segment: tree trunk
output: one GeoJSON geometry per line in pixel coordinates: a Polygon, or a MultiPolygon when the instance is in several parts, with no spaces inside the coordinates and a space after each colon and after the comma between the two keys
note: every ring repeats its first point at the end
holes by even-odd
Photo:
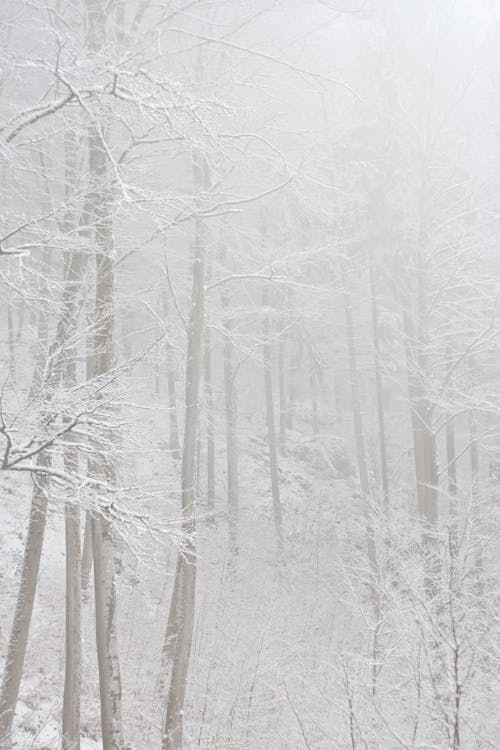
{"type": "MultiPolygon", "coordinates": [[[[80,750],[81,641],[81,580],[80,513],[78,505],[68,500],[65,505],[66,581],[65,652],[65,675],[63,701],[62,750],[80,750]]],[[[76,371],[78,302],[84,278],[86,263],[83,253],[72,250],[67,256],[66,265],[65,307],[68,312],[64,324],[58,331],[60,339],[57,343],[64,359],[61,368],[61,379],[67,389],[74,387],[77,381],[76,371]]],[[[65,195],[67,205],[71,207],[77,187],[77,168],[78,146],[75,132],[71,130],[66,133],[65,144],[66,170],[65,195]]],[[[78,471],[78,452],[75,446],[72,434],[67,433],[64,451],[64,469],[67,474],[72,475],[78,471]]],[[[65,230],[69,232],[75,228],[77,223],[75,211],[68,207],[65,217],[65,230]]]]}
{"type": "Polygon", "coordinates": [[[286,348],[287,340],[281,335],[278,345],[278,376],[279,398],[279,449],[282,456],[285,452],[286,448],[287,409],[287,400],[286,387],[285,368],[286,348]]]}
{"type": "Polygon", "coordinates": [[[378,309],[373,259],[371,257],[369,270],[371,302],[372,320],[374,352],[374,364],[376,389],[377,411],[379,437],[381,472],[384,506],[387,513],[389,509],[389,487],[387,457],[385,422],[380,355],[378,329],[378,309]]]}
{"type": "MultiPolygon", "coordinates": [[[[46,522],[48,478],[39,477],[34,480],[32,501],[20,582],[0,693],[0,747],[8,747],[10,734],[21,681],[37,583],[46,522]]],[[[60,375],[60,368],[65,344],[74,334],[77,311],[77,299],[74,293],[73,283],[76,278],[80,278],[82,259],[80,253],[72,253],[67,262],[62,303],[54,339],[49,351],[50,370],[45,376],[50,379],[52,372],[60,375]]],[[[42,363],[46,351],[48,330],[46,310],[40,310],[38,322],[38,339],[40,343],[30,393],[34,394],[42,386],[42,363]]],[[[37,455],[37,465],[43,467],[50,466],[50,456],[46,450],[37,455]]]]}
{"type": "Polygon", "coordinates": [[[101,714],[102,740],[103,750],[124,750],[121,712],[121,681],[116,632],[116,601],[115,564],[113,552],[113,540],[108,523],[102,518],[92,518],[92,538],[94,565],[95,611],[101,714]]]}
{"type": "MultiPolygon", "coordinates": [[[[179,459],[180,453],[179,433],[177,413],[176,378],[176,368],[174,350],[173,345],[167,336],[166,345],[166,356],[167,378],[169,421],[169,452],[174,459],[179,459]]],[[[165,321],[167,320],[168,312],[168,303],[165,297],[164,310],[165,321]]]]}
{"type": "Polygon", "coordinates": [[[297,401],[297,382],[296,384],[300,362],[298,344],[295,340],[292,344],[292,353],[290,358],[289,377],[289,390],[287,406],[287,411],[286,426],[289,431],[293,430],[296,405],[297,401]]]}
{"type": "MultiPolygon", "coordinates": [[[[123,750],[121,703],[121,682],[116,629],[116,596],[114,542],[111,529],[107,521],[101,517],[94,517],[91,522],[94,575],[96,630],[96,638],[101,705],[101,719],[103,750],[123,750]]],[[[90,134],[89,171],[94,188],[93,203],[96,250],[96,274],[94,319],[95,333],[92,359],[94,378],[110,372],[113,362],[114,294],[114,272],[112,254],[113,239],[112,228],[112,200],[108,183],[106,154],[100,133],[94,126],[90,134]]],[[[107,449],[94,445],[95,455],[89,463],[89,474],[111,488],[116,484],[114,458],[107,449]]],[[[106,428],[102,427],[103,437],[106,438],[106,428]]],[[[112,442],[111,435],[106,442],[112,442]]]]}
{"type": "MultiPolygon", "coordinates": [[[[80,750],[80,704],[81,682],[81,560],[80,537],[80,510],[78,504],[68,501],[65,505],[66,578],[65,656],[65,674],[63,704],[62,750],[80,750]]],[[[68,433],[64,453],[64,468],[66,473],[72,475],[78,471],[78,451],[73,445],[72,435],[68,433]]],[[[67,359],[65,382],[67,387],[76,384],[75,350],[70,346],[66,353],[67,359]]]]}
{"type": "MultiPolygon", "coordinates": [[[[238,478],[238,452],[237,429],[237,408],[234,378],[235,374],[233,364],[233,345],[231,340],[232,326],[230,316],[228,312],[229,302],[226,290],[222,285],[220,293],[222,306],[224,313],[223,356],[226,424],[227,487],[229,528],[229,543],[231,556],[237,554],[238,549],[239,503],[238,478]]],[[[225,258],[225,248],[221,253],[221,259],[225,258]]]]}
{"type": "Polygon", "coordinates": [[[15,343],[14,318],[13,307],[9,301],[7,305],[8,339],[9,357],[9,376],[14,382],[16,375],[16,361],[15,352],[16,350],[15,343]]]}
{"type": "Polygon", "coordinates": [[[210,328],[205,326],[204,361],[204,370],[206,401],[207,425],[207,500],[208,512],[213,513],[215,506],[215,451],[214,418],[213,391],[212,380],[211,343],[210,328]]]}
{"type": "Polygon", "coordinates": [[[457,483],[456,449],[455,442],[455,436],[454,421],[452,415],[448,415],[446,427],[446,444],[448,492],[450,531],[450,541],[453,553],[457,550],[458,540],[457,483]]]}
{"type": "Polygon", "coordinates": [[[272,376],[270,333],[269,310],[269,293],[266,285],[263,292],[263,301],[264,321],[263,330],[264,342],[263,349],[264,381],[266,404],[266,418],[268,437],[273,512],[276,542],[276,547],[278,562],[282,562],[283,554],[282,511],[281,506],[279,482],[278,456],[275,421],[272,376]]]}
{"type": "MultiPolygon", "coordinates": [[[[407,361],[409,393],[414,452],[417,502],[422,528],[422,538],[424,550],[424,583],[427,597],[432,600],[437,593],[440,566],[435,543],[435,535],[438,519],[438,477],[435,434],[433,429],[432,408],[426,392],[425,382],[422,382],[428,367],[423,351],[423,342],[415,337],[412,323],[409,313],[404,313],[405,334],[407,343],[407,361]]],[[[423,319],[422,311],[418,318],[423,319]]]]}
{"type": "MultiPolygon", "coordinates": [[[[66,569],[66,611],[65,634],[65,674],[63,708],[63,729],[62,746],[63,750],[80,750],[80,702],[81,680],[81,568],[80,535],[80,514],[78,505],[68,502],[65,511],[66,569]]],[[[69,442],[65,450],[64,463],[65,471],[69,473],[76,471],[78,462],[76,451],[69,442]]]]}
{"type": "Polygon", "coordinates": [[[313,435],[316,439],[319,433],[319,423],[318,400],[318,382],[315,355],[311,342],[309,340],[309,379],[310,383],[311,405],[312,429],[313,435]]]}
{"type": "MultiPolygon", "coordinates": [[[[185,535],[184,550],[178,556],[175,573],[174,588],[169,614],[172,636],[172,668],[163,729],[162,750],[182,750],[183,721],[186,689],[194,623],[196,579],[195,510],[196,456],[199,416],[199,391],[203,358],[205,249],[199,223],[196,222],[195,232],[191,313],[188,328],[185,405],[185,422],[182,463],[181,496],[183,519],[182,529],[185,535]]],[[[199,155],[193,155],[194,184],[203,185],[204,165],[199,155]]]]}
{"type": "Polygon", "coordinates": [[[370,487],[364,443],[359,380],[359,374],[355,341],[352,308],[349,294],[346,288],[344,295],[344,303],[348,349],[349,368],[351,385],[352,405],[357,459],[363,507],[370,578],[369,582],[372,604],[376,621],[378,622],[380,615],[380,604],[378,588],[378,568],[376,546],[373,530],[370,487]]]}
{"type": "MultiPolygon", "coordinates": [[[[0,696],[0,749],[7,750],[11,746],[10,735],[19,693],[38,577],[45,529],[47,506],[47,496],[46,491],[48,480],[41,476],[33,478],[32,500],[19,587],[4,666],[0,696]]],[[[38,312],[37,333],[38,344],[34,372],[30,392],[30,397],[34,396],[42,385],[44,365],[48,338],[48,321],[46,309],[42,308],[38,312]]],[[[44,249],[40,277],[40,294],[47,293],[46,284],[42,281],[50,256],[50,250],[44,249]]],[[[40,453],[37,458],[37,466],[48,467],[50,463],[50,454],[40,453]]]]}
{"type": "MultiPolygon", "coordinates": [[[[12,747],[10,736],[20,687],[39,572],[46,520],[47,504],[47,479],[42,476],[37,476],[32,478],[34,483],[30,516],[17,599],[14,614],[5,662],[0,697],[0,750],[8,750],[12,747]]],[[[37,458],[37,466],[47,468],[50,464],[50,454],[41,451],[37,458]]]]}
{"type": "Polygon", "coordinates": [[[85,520],[83,538],[83,546],[81,562],[81,591],[83,600],[86,601],[88,597],[88,593],[91,576],[93,556],[92,545],[92,534],[91,515],[87,512],[85,515],[85,520]]]}

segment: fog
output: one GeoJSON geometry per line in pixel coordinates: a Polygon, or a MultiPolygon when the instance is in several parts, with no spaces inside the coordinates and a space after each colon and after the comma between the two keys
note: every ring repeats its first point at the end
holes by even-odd
{"type": "Polygon", "coordinates": [[[500,497],[500,251],[500,4],[493,0],[5,0],[0,7],[0,335],[0,750],[486,750],[500,747],[500,497]]]}

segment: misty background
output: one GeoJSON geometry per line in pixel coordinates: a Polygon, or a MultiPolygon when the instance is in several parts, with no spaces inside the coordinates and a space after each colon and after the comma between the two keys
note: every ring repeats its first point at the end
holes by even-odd
{"type": "Polygon", "coordinates": [[[0,11],[0,338],[0,750],[381,750],[484,750],[499,748],[500,652],[500,432],[500,252],[500,3],[490,0],[3,0],[0,11]]]}

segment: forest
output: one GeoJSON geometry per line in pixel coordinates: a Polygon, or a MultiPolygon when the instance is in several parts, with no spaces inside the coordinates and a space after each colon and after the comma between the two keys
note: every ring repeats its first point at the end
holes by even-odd
{"type": "Polygon", "coordinates": [[[0,4],[0,417],[0,750],[499,750],[500,741],[500,0],[3,0],[0,4]]]}

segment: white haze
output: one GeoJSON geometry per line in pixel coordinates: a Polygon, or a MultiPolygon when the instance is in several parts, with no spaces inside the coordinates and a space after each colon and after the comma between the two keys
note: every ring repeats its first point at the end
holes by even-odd
{"type": "Polygon", "coordinates": [[[0,374],[0,750],[486,750],[500,747],[500,453],[500,4],[493,0],[5,0],[0,9],[0,295],[2,307],[0,374]]]}

